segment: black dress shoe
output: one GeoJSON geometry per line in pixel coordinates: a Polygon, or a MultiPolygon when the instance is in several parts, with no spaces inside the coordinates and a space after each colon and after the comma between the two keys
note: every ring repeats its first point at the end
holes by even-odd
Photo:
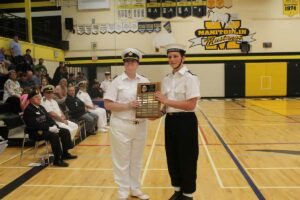
{"type": "Polygon", "coordinates": [[[189,197],[184,195],[180,195],[182,196],[178,199],[181,200],[193,200],[193,197],[189,197]]]}
{"type": "Polygon", "coordinates": [[[171,200],[180,200],[181,195],[182,197],[182,192],[180,191],[175,191],[173,195],[168,199],[171,200]]]}
{"type": "Polygon", "coordinates": [[[64,154],[62,155],[62,159],[65,160],[76,159],[77,157],[77,155],[73,155],[69,153],[64,154]]]}
{"type": "Polygon", "coordinates": [[[62,160],[54,160],[53,164],[54,166],[63,167],[67,167],[70,165],[62,160]]]}

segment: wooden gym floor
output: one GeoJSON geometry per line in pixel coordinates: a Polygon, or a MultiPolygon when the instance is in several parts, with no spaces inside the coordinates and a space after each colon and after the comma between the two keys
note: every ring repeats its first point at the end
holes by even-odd
{"type": "MultiPolygon", "coordinates": [[[[199,124],[199,136],[200,153],[198,163],[198,169],[197,190],[194,196],[194,200],[219,200],[286,199],[299,199],[300,193],[300,136],[300,99],[280,98],[276,99],[203,99],[198,102],[197,113],[199,124]]],[[[117,198],[117,187],[113,180],[109,138],[109,134],[98,134],[94,136],[90,136],[76,146],[72,152],[78,155],[78,159],[70,161],[70,168],[57,168],[52,166],[43,168],[31,168],[28,164],[39,160],[33,156],[33,151],[32,147],[26,147],[26,152],[21,166],[19,164],[19,158],[20,148],[14,147],[7,148],[0,156],[0,188],[8,188],[12,191],[2,199],[25,199],[32,200],[36,199],[51,200],[65,199],[112,200],[117,198]],[[26,180],[23,184],[17,186],[18,181],[26,180]]],[[[152,200],[166,200],[173,192],[169,179],[166,163],[164,147],[164,119],[150,121],[146,147],[144,153],[143,170],[141,176],[143,191],[150,195],[152,200]]],[[[44,147],[40,147],[38,154],[43,153],[44,147]]]]}

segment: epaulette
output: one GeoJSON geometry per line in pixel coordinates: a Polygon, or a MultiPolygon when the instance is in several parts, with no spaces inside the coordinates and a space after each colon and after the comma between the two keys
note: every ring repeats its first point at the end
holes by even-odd
{"type": "Polygon", "coordinates": [[[190,70],[186,71],[192,75],[197,76],[196,74],[193,74],[190,70]]]}
{"type": "Polygon", "coordinates": [[[113,80],[119,76],[117,75],[116,74],[113,78],[113,80]]]}
{"type": "Polygon", "coordinates": [[[43,99],[44,103],[46,100],[46,98],[44,96],[43,99]]]}

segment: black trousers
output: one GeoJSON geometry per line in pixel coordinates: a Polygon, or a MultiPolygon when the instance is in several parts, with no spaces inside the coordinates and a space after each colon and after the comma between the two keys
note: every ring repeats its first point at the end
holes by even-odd
{"type": "Polygon", "coordinates": [[[46,140],[50,142],[53,154],[54,154],[54,159],[57,160],[61,159],[63,153],[67,153],[69,148],[70,149],[73,148],[73,142],[72,142],[70,133],[68,129],[60,128],[59,133],[53,133],[49,131],[44,131],[42,135],[38,135],[36,132],[32,138],[34,140],[46,140]]]}
{"type": "Polygon", "coordinates": [[[198,156],[199,152],[198,139],[198,121],[195,113],[191,112],[167,114],[165,122],[165,144],[167,160],[168,168],[171,179],[172,186],[176,187],[180,187],[182,192],[187,193],[192,193],[196,191],[197,165],[198,156]]]}

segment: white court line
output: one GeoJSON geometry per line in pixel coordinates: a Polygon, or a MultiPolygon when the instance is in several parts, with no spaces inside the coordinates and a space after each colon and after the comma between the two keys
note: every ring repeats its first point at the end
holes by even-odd
{"type": "Polygon", "coordinates": [[[149,154],[144,170],[141,180],[141,185],[143,185],[147,172],[147,170],[150,164],[151,159],[155,146],[155,145],[158,135],[162,120],[162,117],[161,117],[157,128],[156,131],[154,139],[152,144],[151,149],[149,153],[149,154]]]}
{"type": "MultiPolygon", "coordinates": [[[[20,154],[19,152],[18,154],[17,154],[6,160],[0,163],[0,165],[1,165],[21,155],[20,154]]],[[[34,148],[30,148],[26,150],[23,152],[23,154],[27,152],[28,151],[32,150],[34,148]]]]}
{"type": "MultiPolygon", "coordinates": [[[[213,160],[207,147],[207,145],[203,145],[203,147],[205,150],[207,154],[207,155],[212,167],[215,174],[220,187],[223,188],[224,188],[224,186],[219,174],[216,168],[213,160]]],[[[198,127],[198,130],[202,143],[205,144],[205,142],[199,129],[198,127]]]]}
{"type": "MultiPolygon", "coordinates": [[[[47,184],[43,185],[37,184],[25,184],[20,186],[21,187],[39,187],[56,188],[89,188],[106,189],[116,189],[119,187],[115,186],[105,186],[87,185],[51,185],[47,184]]],[[[142,187],[142,189],[173,189],[173,187],[168,186],[162,187],[164,186],[157,186],[159,187],[153,186],[145,186],[147,187],[142,187]]]]}
{"type": "MultiPolygon", "coordinates": [[[[47,184],[43,185],[37,184],[25,184],[20,186],[21,187],[38,187],[57,188],[87,188],[106,189],[116,189],[119,187],[115,186],[105,186],[87,185],[51,185],[47,184]]],[[[260,189],[300,189],[300,186],[260,186],[262,187],[257,187],[260,189]]],[[[167,186],[145,186],[141,188],[144,189],[173,189],[173,187],[167,186]]],[[[250,187],[245,187],[241,186],[241,187],[230,186],[226,186],[221,189],[250,189],[250,187]]],[[[4,184],[0,184],[1,185],[6,185],[4,184]]]]}

